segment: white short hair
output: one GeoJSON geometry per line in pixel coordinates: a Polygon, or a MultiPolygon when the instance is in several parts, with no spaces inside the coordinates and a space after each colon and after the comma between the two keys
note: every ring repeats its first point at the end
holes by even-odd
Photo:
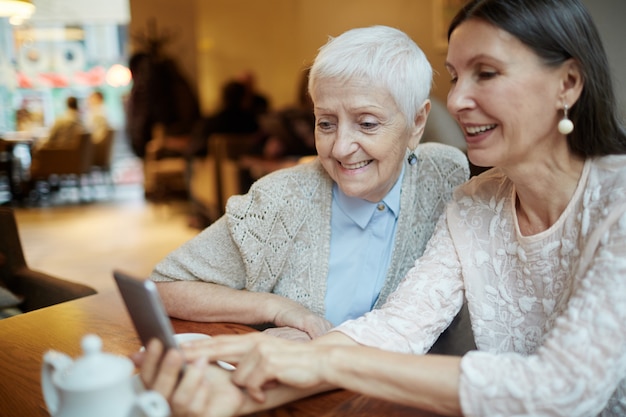
{"type": "Polygon", "coordinates": [[[362,78],[370,81],[375,85],[388,89],[409,124],[413,122],[424,101],[429,97],[432,83],[432,68],[424,53],[407,34],[395,28],[377,25],[370,27],[351,29],[336,37],[331,37],[327,43],[320,48],[311,68],[309,79],[309,91],[311,92],[318,81],[329,78],[336,78],[346,81],[353,78],[362,78]]]}

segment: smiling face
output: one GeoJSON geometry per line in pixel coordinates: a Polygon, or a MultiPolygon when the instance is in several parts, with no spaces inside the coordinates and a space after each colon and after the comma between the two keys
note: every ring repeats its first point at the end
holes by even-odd
{"type": "Polygon", "coordinates": [[[510,166],[567,152],[565,136],[559,134],[556,128],[560,116],[563,67],[552,68],[542,63],[535,53],[511,34],[479,19],[469,19],[456,28],[450,38],[446,65],[452,77],[452,85],[448,95],[448,110],[459,122],[466,136],[469,159],[478,166],[510,166]]]}
{"type": "MultiPolygon", "coordinates": [[[[352,79],[346,82],[334,78],[318,80],[311,92],[316,120],[315,137],[318,156],[325,169],[346,195],[360,198],[373,202],[378,202],[390,191],[399,176],[407,147],[414,148],[418,143],[422,133],[426,117],[419,118],[418,123],[408,123],[390,94],[385,88],[378,86],[367,80],[352,79]]],[[[429,110],[426,104],[425,114],[429,110]]]]}

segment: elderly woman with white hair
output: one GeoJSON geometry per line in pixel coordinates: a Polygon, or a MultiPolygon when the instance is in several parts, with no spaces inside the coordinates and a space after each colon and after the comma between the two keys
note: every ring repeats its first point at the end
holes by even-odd
{"type": "Polygon", "coordinates": [[[161,261],[152,273],[169,315],[188,320],[211,322],[236,322],[251,325],[270,324],[268,332],[290,339],[309,339],[322,335],[334,326],[381,306],[422,252],[454,188],[468,179],[469,171],[467,157],[455,147],[432,143],[419,145],[430,108],[431,67],[423,52],[405,33],[389,27],[378,26],[348,31],[322,47],[310,71],[309,84],[316,120],[315,138],[318,156],[314,161],[270,174],[257,181],[245,195],[229,198],[224,216],[161,261]]]}

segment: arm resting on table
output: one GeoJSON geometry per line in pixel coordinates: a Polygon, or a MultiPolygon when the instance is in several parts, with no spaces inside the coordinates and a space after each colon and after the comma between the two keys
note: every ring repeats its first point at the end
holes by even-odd
{"type": "Polygon", "coordinates": [[[329,330],[330,324],[323,318],[316,315],[298,303],[285,297],[270,293],[233,289],[222,285],[198,281],[157,282],[160,294],[169,315],[180,319],[207,322],[233,322],[252,325],[271,323],[277,326],[284,326],[291,327],[304,331],[312,337],[317,337],[329,330]]]}
{"type": "Polygon", "coordinates": [[[257,334],[217,337],[200,345],[196,349],[186,350],[188,358],[206,355],[238,363],[237,369],[232,375],[233,383],[244,389],[247,394],[239,412],[244,413],[271,408],[316,393],[341,388],[383,400],[451,416],[462,416],[459,399],[460,357],[433,355],[419,355],[395,353],[358,345],[354,340],[339,332],[332,332],[309,343],[290,342],[257,334]],[[274,382],[284,384],[268,390],[266,384],[274,382]]]}

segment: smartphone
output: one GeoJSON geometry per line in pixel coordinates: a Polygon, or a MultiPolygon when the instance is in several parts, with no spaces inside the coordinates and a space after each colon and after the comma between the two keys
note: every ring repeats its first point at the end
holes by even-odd
{"type": "MultiPolygon", "coordinates": [[[[178,345],[171,322],[163,305],[155,284],[152,280],[138,278],[118,270],[114,270],[113,275],[135,328],[143,345],[146,346],[151,339],[156,338],[165,346],[164,352],[170,349],[177,349],[178,345]]],[[[216,364],[226,370],[233,371],[237,367],[227,362],[217,360],[216,364]]]]}
{"type": "Polygon", "coordinates": [[[118,270],[114,270],[113,275],[132,321],[143,345],[146,346],[151,339],[156,338],[161,341],[166,351],[173,348],[179,348],[174,337],[174,331],[169,318],[163,305],[156,286],[151,280],[138,278],[118,270]]]}

